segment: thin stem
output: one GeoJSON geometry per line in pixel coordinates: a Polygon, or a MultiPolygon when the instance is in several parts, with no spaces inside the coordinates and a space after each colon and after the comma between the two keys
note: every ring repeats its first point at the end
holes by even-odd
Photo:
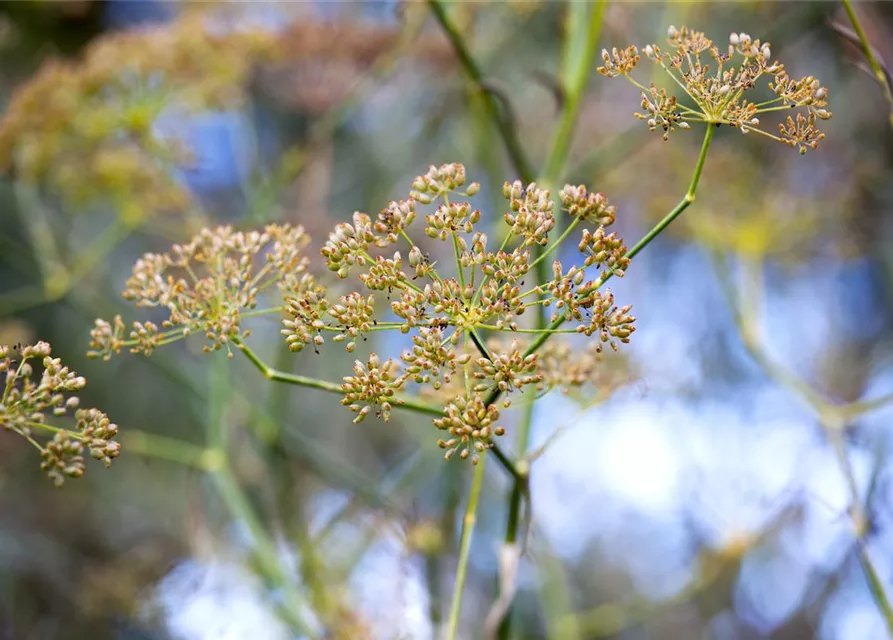
{"type": "Polygon", "coordinates": [[[471,339],[474,343],[483,356],[488,360],[492,362],[492,356],[485,344],[477,333],[473,327],[468,333],[471,339]]]}
{"type": "MultiPolygon", "coordinates": [[[[682,200],[629,251],[628,255],[630,259],[634,257],[640,252],[680,215],[695,199],[695,195],[716,125],[708,124],[702,146],[688,190],[682,200]]],[[[606,274],[603,283],[613,275],[613,269],[606,274]]]]}
{"type": "Polygon", "coordinates": [[[458,275],[459,281],[463,291],[465,287],[465,275],[461,260],[461,252],[459,242],[458,233],[453,232],[452,237],[458,275]]]}
{"type": "Polygon", "coordinates": [[[77,440],[84,441],[85,437],[83,434],[63,428],[35,421],[27,421],[23,423],[23,425],[33,429],[39,429],[49,431],[53,433],[61,433],[66,434],[70,437],[77,440]]]}
{"type": "Polygon", "coordinates": [[[506,327],[501,328],[495,325],[485,324],[480,324],[476,327],[496,331],[500,331],[508,333],[529,334],[534,334],[539,335],[543,333],[554,334],[578,334],[579,332],[574,329],[524,329],[521,328],[513,329],[506,327]]]}
{"type": "Polygon", "coordinates": [[[284,311],[284,307],[273,307],[275,308],[258,309],[250,310],[245,312],[241,312],[240,315],[241,318],[254,317],[262,316],[276,313],[280,313],[284,311]]]}
{"type": "Polygon", "coordinates": [[[871,594],[879,611],[884,619],[887,627],[888,632],[893,637],[893,609],[887,596],[884,585],[878,574],[871,558],[866,544],[860,538],[859,545],[859,556],[860,564],[865,572],[871,594]]]}
{"type": "Polygon", "coordinates": [[[244,342],[238,342],[237,346],[261,372],[264,377],[268,379],[280,382],[322,390],[332,393],[343,394],[343,390],[339,384],[320,380],[295,374],[287,373],[274,369],[261,360],[254,351],[249,348],[244,342]]]}
{"type": "Polygon", "coordinates": [[[443,3],[439,0],[428,0],[428,5],[450,42],[459,61],[469,78],[483,94],[484,102],[486,109],[502,138],[512,162],[522,181],[526,183],[534,181],[534,171],[521,146],[520,141],[509,119],[505,116],[492,92],[487,89],[481,70],[469,51],[462,35],[447,15],[443,3]]]}
{"type": "MultiPolygon", "coordinates": [[[[859,560],[867,579],[874,601],[885,621],[889,632],[893,637],[893,607],[868,553],[864,540],[866,525],[865,508],[860,500],[858,488],[843,436],[843,430],[854,415],[847,413],[847,406],[839,407],[831,405],[793,372],[769,358],[761,343],[757,326],[758,313],[755,309],[762,297],[762,272],[760,263],[744,258],[745,285],[738,290],[738,302],[735,301],[735,287],[730,281],[729,274],[720,260],[714,254],[714,262],[720,273],[720,279],[728,303],[732,309],[745,347],[770,378],[799,397],[817,416],[825,434],[836,456],[840,470],[847,484],[850,501],[849,513],[859,551],[859,560]]],[[[869,404],[869,410],[878,406],[869,404]]]]}
{"type": "Polygon", "coordinates": [[[596,54],[598,40],[601,33],[606,4],[605,0],[600,0],[594,3],[570,3],[567,23],[571,31],[565,39],[563,54],[562,75],[562,85],[564,96],[560,121],[553,137],[550,150],[543,173],[543,179],[549,185],[559,181],[564,173],[577,120],[581,100],[591,73],[592,62],[596,54]]]}
{"type": "Polygon", "coordinates": [[[49,274],[45,274],[42,286],[38,287],[29,286],[22,289],[3,293],[0,297],[0,306],[5,316],[32,307],[60,300],[67,294],[100,263],[129,235],[134,231],[134,227],[115,220],[93,239],[89,245],[81,250],[78,258],[71,265],[66,266],[59,262],[49,274]]]}
{"type": "MultiPolygon", "coordinates": [[[[517,545],[521,520],[522,502],[528,490],[526,474],[523,480],[516,480],[512,488],[508,501],[509,506],[504,539],[504,545],[509,546],[517,545]]],[[[529,443],[529,437],[533,422],[534,402],[525,405],[518,433],[519,444],[518,449],[523,457],[526,453],[529,443]]],[[[505,640],[509,638],[511,627],[511,604],[506,609],[498,629],[498,639],[505,640]]]]}
{"type": "MultiPolygon", "coordinates": [[[[344,392],[340,384],[280,371],[271,367],[261,360],[258,355],[243,342],[240,341],[236,343],[238,347],[258,369],[265,378],[276,381],[325,391],[343,396],[344,392]]],[[[442,408],[432,406],[411,398],[399,398],[393,402],[395,407],[399,407],[425,414],[441,417],[445,414],[442,408]]]]}
{"type": "MultiPolygon", "coordinates": [[[[682,201],[662,220],[638,242],[629,254],[631,258],[641,251],[693,202],[713,133],[714,125],[708,125],[701,151],[688,189],[682,201]]],[[[515,544],[520,523],[520,510],[522,498],[526,495],[526,484],[529,473],[529,463],[523,460],[512,467],[518,472],[515,485],[509,499],[509,515],[505,539],[507,544],[515,544]]],[[[537,336],[524,352],[525,357],[537,351],[549,338],[553,332],[557,332],[566,319],[563,314],[537,336]]],[[[523,439],[524,451],[529,434],[532,406],[532,402],[526,409],[519,435],[523,439]]],[[[508,638],[510,630],[510,618],[507,612],[500,625],[498,636],[502,639],[508,638]]],[[[498,389],[493,389],[485,401],[488,404],[495,403],[501,394],[498,389]]],[[[613,269],[601,279],[599,286],[603,285],[613,274],[613,269]]]]}
{"type": "Polygon", "coordinates": [[[766,113],[770,112],[788,110],[793,109],[802,105],[788,104],[784,104],[786,105],[781,105],[769,107],[763,107],[758,109],[757,113],[766,113]]]}
{"type": "Polygon", "coordinates": [[[876,398],[863,401],[857,401],[843,407],[843,410],[850,419],[854,418],[883,407],[889,404],[893,403],[893,391],[876,398]]]}
{"type": "Polygon", "coordinates": [[[217,469],[225,464],[225,459],[217,451],[201,447],[183,440],[140,431],[128,431],[121,434],[120,439],[128,453],[161,459],[181,464],[196,469],[209,472],[217,469]]]}
{"type": "Polygon", "coordinates": [[[464,516],[458,568],[455,582],[448,627],[447,640],[456,640],[462,604],[464,588],[466,580],[472,538],[476,522],[476,512],[483,483],[486,455],[483,451],[473,477],[469,499],[464,516]]]}
{"type": "Polygon", "coordinates": [[[233,517],[240,521],[249,530],[252,541],[252,550],[262,575],[271,583],[280,594],[282,604],[277,608],[283,619],[296,630],[310,638],[319,638],[318,634],[301,616],[300,612],[306,609],[306,604],[282,565],[275,543],[266,530],[261,520],[252,508],[230,467],[227,452],[229,444],[229,426],[227,418],[227,407],[231,389],[228,373],[228,362],[218,357],[211,367],[207,436],[209,446],[224,463],[210,473],[219,494],[233,517]]]}
{"type": "Polygon", "coordinates": [[[576,217],[567,228],[559,238],[542,253],[538,256],[530,266],[531,269],[536,266],[558,248],[561,244],[576,227],[579,224],[580,218],[576,217]]]}
{"type": "Polygon", "coordinates": [[[890,124],[893,126],[893,88],[891,88],[888,78],[875,53],[873,48],[870,44],[859,19],[854,10],[850,0],[842,0],[843,5],[852,24],[859,41],[861,44],[867,60],[877,80],[881,86],[885,97],[891,110],[889,117],[890,124]]]}
{"type": "MultiPolygon", "coordinates": [[[[551,187],[562,178],[568,157],[582,96],[585,90],[602,27],[606,2],[600,1],[593,5],[584,3],[570,3],[568,24],[572,30],[565,40],[562,83],[565,95],[559,125],[554,135],[542,178],[547,187],[551,187]]],[[[530,267],[534,273],[535,285],[540,286],[548,280],[548,267],[545,260],[573,231],[579,222],[579,218],[575,218],[559,238],[546,249],[539,245],[534,247],[534,260],[530,267]]],[[[521,499],[525,492],[527,478],[525,472],[516,482],[509,499],[509,515],[505,541],[511,545],[516,540],[519,521],[521,499]]],[[[518,447],[522,456],[526,452],[532,427],[534,404],[530,403],[525,406],[518,435],[518,447]]],[[[539,335],[537,340],[547,338],[556,328],[548,327],[548,311],[544,305],[537,310],[535,330],[539,335]]],[[[508,635],[508,614],[500,628],[500,637],[508,635]]],[[[495,400],[499,393],[495,390],[489,395],[495,400]]]]}
{"type": "MultiPolygon", "coordinates": [[[[340,395],[344,393],[338,384],[276,370],[268,365],[252,350],[242,341],[236,343],[238,347],[248,358],[262,374],[265,378],[280,382],[317,389],[340,395]]],[[[433,406],[411,398],[402,397],[393,402],[394,407],[405,409],[419,413],[440,417],[445,415],[443,408],[433,406]]],[[[500,450],[496,444],[492,443],[491,451],[500,463],[511,476],[517,480],[521,475],[516,464],[510,457],[500,450]]]]}

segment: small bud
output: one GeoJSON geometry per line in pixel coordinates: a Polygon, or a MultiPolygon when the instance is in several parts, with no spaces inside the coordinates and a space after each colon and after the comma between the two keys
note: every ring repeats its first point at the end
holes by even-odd
{"type": "Polygon", "coordinates": [[[764,44],[760,52],[762,57],[765,61],[769,60],[771,56],[771,52],[770,48],[768,44],[764,44]]]}
{"type": "Polygon", "coordinates": [[[734,32],[730,34],[729,40],[730,44],[736,46],[738,45],[740,41],[739,36],[738,34],[734,32]]]}
{"type": "Polygon", "coordinates": [[[480,190],[481,186],[479,182],[474,182],[469,185],[467,192],[467,196],[471,197],[475,196],[480,190]]]}
{"type": "Polygon", "coordinates": [[[410,251],[409,256],[409,265],[414,268],[418,266],[421,262],[423,257],[421,251],[418,246],[413,246],[410,251]]]}

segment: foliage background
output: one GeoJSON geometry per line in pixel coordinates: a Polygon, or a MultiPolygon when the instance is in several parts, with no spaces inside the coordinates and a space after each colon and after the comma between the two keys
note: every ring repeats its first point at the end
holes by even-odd
{"type": "MultiPolygon", "coordinates": [[[[90,381],[85,397],[121,425],[122,459],[58,490],[39,473],[28,443],[0,434],[0,630],[8,638],[289,638],[264,573],[252,561],[252,527],[201,468],[212,393],[224,393],[232,440],[232,475],[275,543],[279,561],[315,605],[356,626],[343,637],[430,638],[447,614],[470,467],[443,462],[426,419],[397,413],[391,423],[353,423],[336,398],[265,382],[246,361],[215,362],[189,342],[142,357],[122,357],[105,364],[85,359],[92,321],[128,308],[118,295],[136,257],[183,240],[205,224],[257,225],[272,220],[302,223],[317,242],[354,210],[377,211],[431,164],[462,161],[488,194],[516,176],[482,104],[423,5],[407,5],[400,20],[393,3],[249,3],[228,8],[237,25],[265,25],[274,59],[250,49],[195,57],[195,70],[172,67],[130,87],[125,97],[150,110],[164,97],[151,135],[177,137],[192,152],[188,170],[164,169],[171,182],[142,184],[129,173],[102,173],[82,149],[74,149],[75,185],[88,193],[56,192],[19,174],[0,183],[0,343],[40,338],[90,381]],[[153,197],[181,188],[183,206],[159,207],[153,197]],[[178,110],[191,89],[200,95],[198,110],[178,110]],[[209,86],[231,91],[219,104],[209,86]]],[[[886,629],[862,570],[850,516],[851,490],[839,456],[848,461],[865,518],[865,543],[885,589],[893,588],[889,434],[893,410],[884,404],[841,412],[828,407],[888,396],[893,388],[890,315],[893,298],[889,108],[873,78],[858,69],[859,54],[828,25],[847,18],[835,2],[666,3],[608,3],[599,48],[659,40],[669,24],[689,24],[721,40],[732,30],[764,38],[793,73],[814,73],[831,89],[834,114],[821,149],[805,156],[724,130],[717,133],[695,203],[613,288],[634,306],[639,328],[624,355],[605,364],[605,393],[594,399],[549,395],[536,406],[532,446],[549,443],[531,472],[532,528],[519,576],[513,626],[517,638],[886,638],[886,629]]],[[[571,150],[566,179],[606,192],[619,209],[618,226],[628,242],[640,236],[683,195],[700,141],[696,134],[676,135],[666,144],[632,117],[636,91],[592,72],[571,150]]],[[[191,32],[176,25],[219,6],[144,2],[8,2],[0,5],[0,99],[4,103],[52,57],[75,58],[124,30],[149,24],[176,35],[114,50],[121,65],[174,48],[191,32]]],[[[557,121],[553,79],[559,70],[565,4],[467,2],[450,7],[487,76],[509,98],[522,145],[539,165],[557,121]]],[[[485,479],[463,613],[463,637],[482,637],[484,619],[497,595],[498,557],[505,526],[508,479],[494,467],[485,479]]],[[[342,352],[288,354],[272,320],[254,327],[259,350],[279,368],[337,381],[353,359],[342,352]]],[[[892,60],[890,7],[861,2],[856,6],[879,53],[892,60]]],[[[102,99],[75,104],[75,114],[94,116],[102,99]]],[[[499,219],[498,199],[483,214],[499,219]]]]}

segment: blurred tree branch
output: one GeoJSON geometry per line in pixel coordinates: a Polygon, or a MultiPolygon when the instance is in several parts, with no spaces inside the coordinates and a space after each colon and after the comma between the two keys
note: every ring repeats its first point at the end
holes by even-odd
{"type": "Polygon", "coordinates": [[[893,128],[893,92],[891,75],[888,68],[879,54],[870,43],[850,0],[841,0],[854,30],[850,31],[841,25],[835,23],[831,25],[839,34],[861,47],[874,77],[880,86],[890,111],[888,120],[893,128]]]}
{"type": "Polygon", "coordinates": [[[713,252],[712,256],[728,305],[732,311],[745,348],[770,377],[803,401],[814,412],[836,456],[849,492],[850,506],[848,513],[851,519],[860,562],[868,582],[869,590],[889,632],[893,636],[893,608],[865,543],[865,536],[868,530],[868,517],[859,495],[859,490],[849,458],[845,438],[845,431],[849,424],[859,416],[893,402],[893,394],[886,394],[878,399],[838,405],[829,402],[785,366],[775,361],[766,353],[760,337],[759,320],[760,303],[763,299],[761,259],[739,254],[738,258],[743,268],[743,285],[736,286],[732,281],[727,264],[719,252],[713,252]]]}

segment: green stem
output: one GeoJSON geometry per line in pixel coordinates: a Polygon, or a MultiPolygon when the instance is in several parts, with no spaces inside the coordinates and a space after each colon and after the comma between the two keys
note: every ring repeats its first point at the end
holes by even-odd
{"type": "Polygon", "coordinates": [[[226,416],[231,389],[228,371],[228,362],[221,358],[216,358],[212,365],[210,376],[209,411],[207,425],[208,446],[223,463],[210,473],[219,494],[232,516],[245,525],[251,536],[253,553],[260,571],[264,577],[281,595],[281,604],[278,608],[280,616],[293,628],[309,638],[319,638],[317,634],[301,616],[300,612],[306,609],[306,604],[295,587],[291,578],[283,568],[274,541],[266,530],[261,520],[251,507],[232,471],[227,454],[229,443],[229,425],[226,416]]]}
{"type": "MultiPolygon", "coordinates": [[[[530,266],[531,268],[535,267],[553,252],[554,252],[575,228],[578,224],[580,220],[579,218],[575,218],[558,239],[542,253],[540,254],[530,266]]],[[[539,281],[539,273],[537,278],[539,281]]],[[[541,280],[538,284],[542,284],[541,280]]]]}
{"type": "Polygon", "coordinates": [[[875,603],[893,638],[893,608],[865,546],[864,540],[866,517],[859,493],[853,469],[848,456],[843,430],[853,416],[847,412],[847,406],[839,407],[831,405],[793,372],[769,358],[762,345],[757,325],[759,314],[758,306],[763,297],[761,263],[744,258],[744,285],[739,287],[737,303],[735,299],[735,288],[722,264],[715,260],[721,276],[720,280],[728,303],[732,309],[745,347],[770,378],[781,386],[799,397],[817,416],[837,458],[838,464],[848,487],[850,502],[850,514],[860,555],[859,560],[867,579],[875,603]]]}
{"type": "MultiPolygon", "coordinates": [[[[338,384],[280,371],[272,368],[260,359],[258,355],[243,342],[236,342],[238,347],[267,379],[285,383],[317,389],[340,395],[344,393],[338,384]]],[[[395,407],[409,410],[424,414],[440,417],[445,415],[443,408],[433,406],[411,398],[399,398],[400,403],[394,403],[395,407]]],[[[524,475],[517,469],[517,464],[493,442],[490,450],[505,469],[516,481],[524,475]]]]}
{"type": "Polygon", "coordinates": [[[563,52],[562,79],[564,94],[561,117],[553,138],[543,173],[543,178],[548,186],[560,180],[565,169],[578,116],[580,103],[592,70],[592,62],[597,52],[597,43],[601,33],[606,4],[605,0],[600,0],[594,3],[576,2],[569,3],[567,24],[572,31],[566,38],[563,52]]]}
{"type": "Polygon", "coordinates": [[[470,494],[464,517],[459,559],[448,625],[447,640],[456,640],[460,616],[464,589],[466,579],[472,538],[476,522],[476,512],[483,483],[486,454],[482,453],[473,478],[470,494]]]}
{"type": "MultiPolygon", "coordinates": [[[[714,126],[708,125],[701,151],[688,189],[682,201],[662,220],[640,240],[630,252],[630,258],[642,250],[694,201],[696,192],[712,137],[714,126]]],[[[525,493],[524,488],[530,468],[522,462],[513,466],[518,473],[515,486],[510,497],[509,506],[509,515],[505,538],[507,543],[515,543],[520,522],[521,501],[525,493]]],[[[552,333],[558,331],[565,320],[563,315],[549,325],[547,330],[539,334],[523,353],[525,357],[535,352],[551,337],[552,333]]],[[[526,444],[529,437],[531,414],[533,404],[527,405],[519,433],[519,438],[524,446],[522,451],[526,450],[526,444]]],[[[500,626],[499,633],[500,639],[509,638],[509,617],[507,613],[500,626]]],[[[497,389],[493,389],[485,401],[488,405],[495,403],[502,393],[497,389]]],[[[605,274],[599,286],[605,282],[613,275],[613,270],[605,274]]]]}
{"type": "Polygon", "coordinates": [[[165,460],[203,471],[212,471],[221,467],[225,462],[218,452],[201,447],[183,440],[146,432],[134,431],[128,431],[121,434],[120,438],[122,445],[128,453],[161,459],[165,460]]]}
{"type": "Polygon", "coordinates": [[[893,126],[893,90],[888,81],[887,76],[869,42],[866,34],[863,29],[860,21],[854,10],[850,0],[842,0],[845,9],[851,23],[859,40],[862,45],[865,56],[877,80],[881,86],[885,97],[891,110],[889,117],[890,124],[893,126]]]}
{"type": "Polygon", "coordinates": [[[458,233],[453,232],[452,236],[458,276],[461,287],[464,291],[465,285],[465,275],[461,260],[461,252],[459,242],[458,233]]]}
{"type": "Polygon", "coordinates": [[[482,72],[477,63],[471,55],[465,43],[463,36],[447,15],[443,3],[439,0],[428,0],[428,5],[449,40],[458,59],[469,78],[483,94],[487,112],[499,131],[513,164],[523,182],[529,183],[534,181],[534,171],[524,152],[519,139],[509,119],[504,115],[497,100],[487,88],[484,81],[482,72]]]}
{"type": "Polygon", "coordinates": [[[489,351],[485,344],[477,333],[474,328],[471,328],[468,333],[469,333],[471,339],[484,357],[492,362],[492,356],[489,351]]]}
{"type": "MultiPolygon", "coordinates": [[[[629,251],[628,257],[632,259],[640,252],[680,215],[689,206],[694,202],[696,192],[716,125],[708,124],[702,146],[688,190],[682,200],[629,251]]],[[[613,274],[613,269],[606,274],[602,282],[606,282],[613,274]]]]}
{"type": "Polygon", "coordinates": [[[887,628],[889,634],[893,637],[893,609],[887,596],[884,585],[877,572],[864,541],[859,540],[859,557],[860,563],[866,575],[870,591],[877,607],[885,621],[887,628]]]}
{"type": "Polygon", "coordinates": [[[129,235],[135,230],[132,226],[122,225],[121,221],[115,220],[93,239],[90,244],[82,249],[77,259],[67,267],[61,262],[55,263],[57,268],[45,274],[43,284],[38,287],[29,286],[0,295],[0,307],[5,316],[36,306],[60,300],[67,294],[117,247],[129,235]]]}
{"type": "Polygon", "coordinates": [[[545,332],[551,334],[580,334],[576,329],[560,329],[556,330],[544,329],[513,329],[505,327],[501,328],[495,325],[485,324],[480,324],[476,327],[496,331],[515,334],[534,334],[539,335],[545,332]]]}
{"type": "MultiPolygon", "coordinates": [[[[340,395],[345,394],[340,384],[280,371],[269,366],[252,350],[242,341],[236,343],[238,347],[248,358],[262,374],[266,378],[274,381],[321,390],[340,395]]],[[[394,406],[430,415],[441,417],[445,415],[442,408],[436,407],[411,398],[403,398],[396,399],[394,406]]]]}

